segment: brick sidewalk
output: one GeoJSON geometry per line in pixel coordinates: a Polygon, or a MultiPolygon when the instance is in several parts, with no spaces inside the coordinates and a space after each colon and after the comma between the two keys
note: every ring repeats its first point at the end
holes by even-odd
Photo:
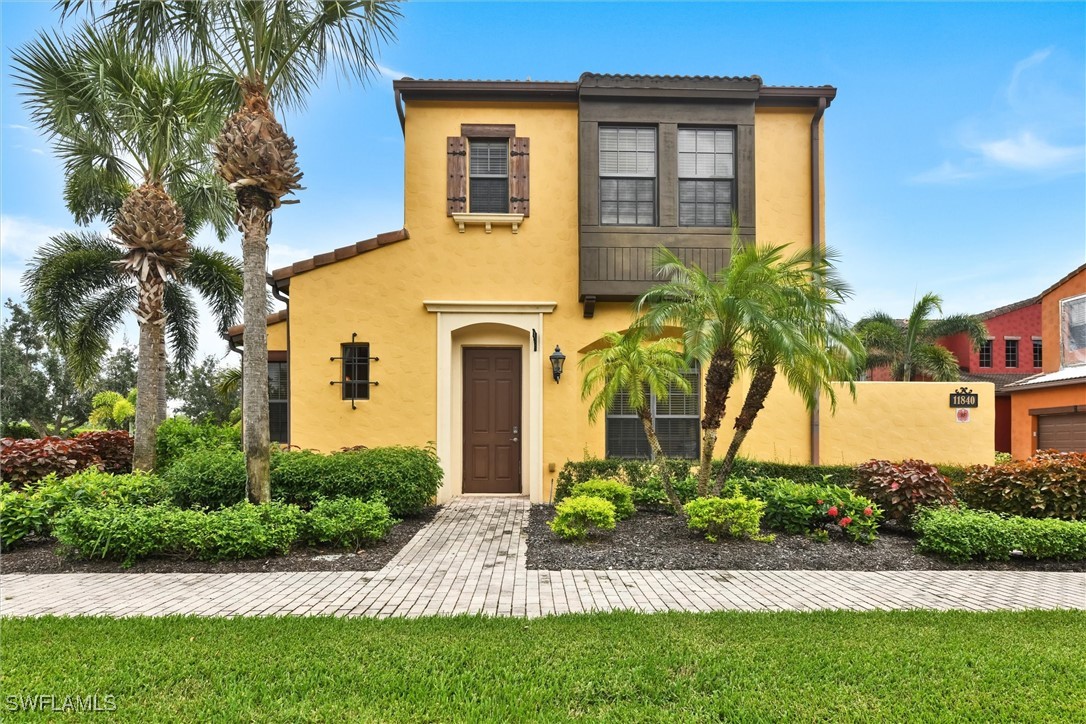
{"type": "Polygon", "coordinates": [[[609,571],[585,570],[527,571],[525,531],[529,502],[518,498],[460,498],[447,505],[381,571],[202,574],[7,574],[0,577],[0,616],[103,614],[117,616],[184,614],[215,616],[294,615],[398,616],[447,615],[463,613],[531,617],[561,613],[619,609],[653,611],[873,609],[961,609],[970,610],[1086,608],[1086,572],[935,571],[679,571],[675,570],[609,571]]]}

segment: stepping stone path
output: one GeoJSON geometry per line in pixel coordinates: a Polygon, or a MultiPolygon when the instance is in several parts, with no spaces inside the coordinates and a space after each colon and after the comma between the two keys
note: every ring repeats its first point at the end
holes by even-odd
{"type": "Polygon", "coordinates": [[[184,614],[213,616],[318,615],[389,617],[470,614],[530,617],[601,610],[670,611],[743,610],[747,611],[912,609],[971,610],[1086,608],[1086,572],[927,571],[829,571],[527,570],[525,532],[530,506],[524,498],[463,498],[448,503],[382,570],[375,572],[327,572],[192,574],[8,574],[0,576],[0,616],[76,615],[149,616],[184,614]]]}

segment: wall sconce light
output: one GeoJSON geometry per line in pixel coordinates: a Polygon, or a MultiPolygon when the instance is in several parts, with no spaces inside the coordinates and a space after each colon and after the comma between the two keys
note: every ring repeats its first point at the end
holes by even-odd
{"type": "Polygon", "coordinates": [[[563,372],[564,363],[566,356],[561,352],[560,347],[556,345],[554,353],[550,355],[549,359],[551,363],[553,378],[556,383],[558,383],[563,372]]]}

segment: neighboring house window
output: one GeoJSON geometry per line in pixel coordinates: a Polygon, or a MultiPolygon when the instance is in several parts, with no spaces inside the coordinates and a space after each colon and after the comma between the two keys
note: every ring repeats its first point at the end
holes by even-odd
{"type": "Polygon", "coordinates": [[[1005,339],[1005,366],[1009,368],[1017,368],[1019,364],[1018,356],[1019,348],[1019,339],[1005,339]]]}
{"type": "Polygon", "coordinates": [[[470,158],[469,189],[468,197],[470,213],[509,213],[509,156],[508,141],[504,139],[469,139],[470,158]]]}
{"type": "Polygon", "coordinates": [[[679,129],[678,134],[679,226],[730,226],[734,205],[734,131],[726,129],[679,129]]]}
{"type": "Polygon", "coordinates": [[[656,132],[654,128],[600,127],[599,132],[600,217],[601,225],[639,225],[654,226],[656,222],[656,132]]]}
{"type": "Polygon", "coordinates": [[[1086,295],[1060,300],[1061,358],[1061,366],[1073,366],[1086,364],[1086,295]]]}
{"type": "Polygon", "coordinates": [[[1038,339],[1032,340],[1033,354],[1033,366],[1040,369],[1043,365],[1043,348],[1042,341],[1038,339]]]}
{"type": "Polygon", "coordinates": [[[993,341],[989,339],[982,342],[979,349],[979,366],[988,368],[992,367],[992,355],[993,341]]]}
{"type": "MultiPolygon", "coordinates": [[[[649,403],[654,414],[655,426],[664,454],[668,457],[687,459],[697,459],[700,454],[700,403],[698,370],[696,366],[685,374],[691,385],[691,391],[687,394],[673,386],[666,400],[658,400],[655,395],[649,395],[649,403]]],[[[627,396],[621,392],[616,398],[606,418],[606,456],[622,458],[650,458],[650,450],[642,422],[634,411],[629,408],[627,396]]]]}
{"type": "Polygon", "coordinates": [[[358,344],[342,344],[342,371],[343,386],[342,400],[369,400],[370,380],[370,359],[368,342],[358,344]]]}
{"type": "Polygon", "coordinates": [[[268,368],[270,441],[280,443],[289,443],[289,390],[288,362],[268,362],[268,368]]]}

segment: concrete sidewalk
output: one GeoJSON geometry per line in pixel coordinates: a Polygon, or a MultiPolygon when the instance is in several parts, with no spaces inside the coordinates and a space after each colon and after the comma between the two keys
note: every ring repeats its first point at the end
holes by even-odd
{"type": "Polygon", "coordinates": [[[399,617],[469,613],[525,617],[598,610],[665,611],[871,609],[945,609],[979,610],[1086,608],[1086,572],[933,571],[827,571],[527,570],[525,563],[529,502],[518,498],[460,498],[447,505],[381,571],[201,574],[12,574],[0,575],[0,616],[73,615],[109,615],[116,616],[190,614],[213,616],[312,615],[399,617]]]}

